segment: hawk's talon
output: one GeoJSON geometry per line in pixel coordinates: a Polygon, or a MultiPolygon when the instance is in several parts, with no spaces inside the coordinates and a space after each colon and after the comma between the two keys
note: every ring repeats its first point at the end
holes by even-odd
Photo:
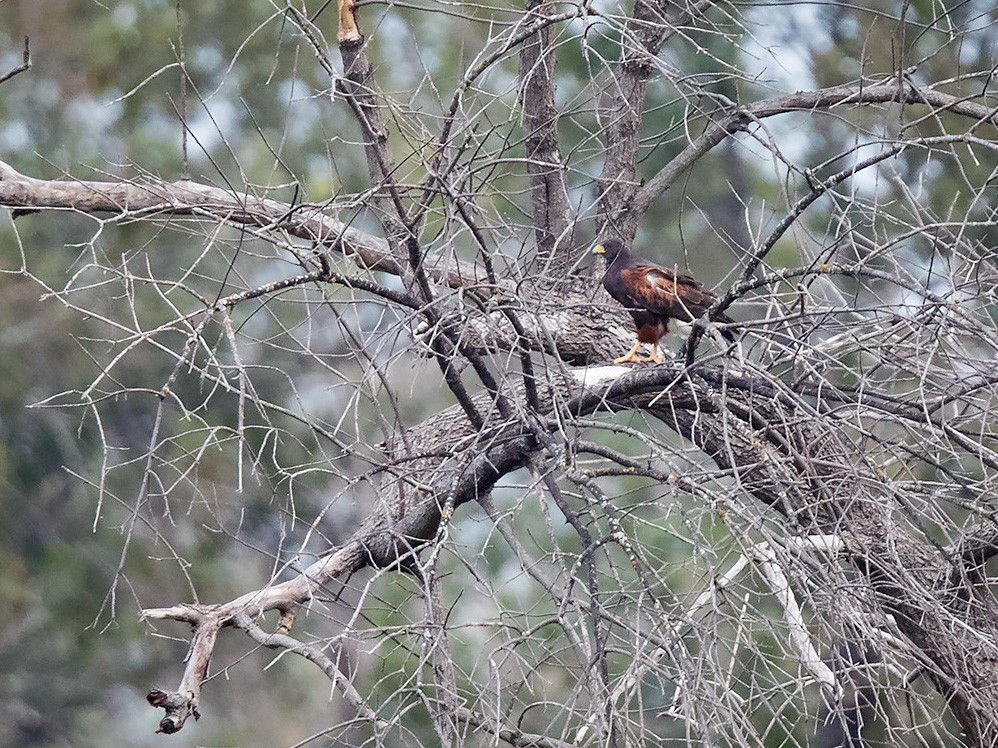
{"type": "Polygon", "coordinates": [[[625,355],[614,360],[613,364],[632,363],[663,363],[667,360],[663,356],[657,344],[653,344],[651,354],[643,357],[636,355],[641,345],[641,341],[639,339],[632,348],[625,355]]]}

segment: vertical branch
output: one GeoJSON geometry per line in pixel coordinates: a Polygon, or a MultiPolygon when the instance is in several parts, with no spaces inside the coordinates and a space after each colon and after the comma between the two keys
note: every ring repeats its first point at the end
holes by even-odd
{"type": "Polygon", "coordinates": [[[350,107],[361,129],[372,186],[382,185],[385,189],[378,191],[380,202],[387,202],[382,219],[389,244],[400,266],[405,266],[403,249],[408,232],[404,223],[406,212],[394,175],[396,167],[388,147],[388,133],[379,103],[372,66],[365,52],[365,39],[358,26],[356,17],[357,9],[353,0],[340,0],[337,39],[343,63],[343,77],[336,85],[350,107]]]}
{"type": "Polygon", "coordinates": [[[536,460],[530,465],[535,475],[547,488],[552,499],[577,534],[582,544],[580,564],[585,567],[593,645],[593,667],[599,679],[597,695],[604,703],[603,715],[605,719],[605,744],[614,748],[618,745],[617,733],[610,695],[610,673],[608,659],[608,629],[602,625],[599,578],[595,554],[598,545],[595,541],[586,524],[572,508],[562,492],[555,476],[536,460]]]}
{"type": "MultiPolygon", "coordinates": [[[[364,37],[360,33],[354,18],[355,8],[350,0],[343,0],[340,12],[339,47],[343,62],[343,77],[339,82],[338,88],[353,111],[362,131],[370,176],[374,185],[390,181],[395,168],[387,145],[388,133],[379,106],[373,75],[373,68],[364,50],[364,37]]],[[[398,194],[392,189],[394,199],[398,200],[398,194]]]]}
{"type": "MultiPolygon", "coordinates": [[[[564,168],[557,133],[558,114],[554,100],[554,53],[551,41],[551,26],[543,26],[535,35],[525,42],[520,51],[520,93],[526,149],[526,167],[530,182],[534,230],[537,249],[536,263],[543,266],[557,259],[558,269],[571,261],[564,251],[558,257],[555,252],[558,242],[567,235],[570,224],[570,214],[564,168]]],[[[550,10],[550,0],[526,0],[526,13],[542,15],[550,10]]]]}
{"type": "Polygon", "coordinates": [[[600,110],[605,121],[604,132],[606,155],[599,183],[601,219],[609,230],[628,242],[634,237],[642,213],[631,210],[639,185],[635,175],[642,117],[648,82],[653,69],[653,61],[665,42],[675,33],[676,26],[688,23],[694,16],[713,4],[713,0],[700,0],[671,25],[666,17],[665,10],[668,0],[637,0],[633,15],[626,24],[622,35],[620,62],[604,95],[600,110]]]}
{"type": "Polygon", "coordinates": [[[345,43],[354,44],[362,43],[364,39],[356,23],[356,6],[353,0],[339,0],[338,7],[338,31],[337,40],[341,48],[345,43]]]}
{"type": "MultiPolygon", "coordinates": [[[[344,76],[340,83],[340,89],[351,108],[362,130],[370,175],[373,185],[383,185],[381,201],[388,201],[382,220],[388,242],[400,268],[409,268],[403,275],[406,287],[415,287],[425,306],[421,311],[430,327],[438,327],[441,318],[431,305],[434,296],[423,268],[423,254],[405,207],[399,187],[394,175],[395,164],[388,147],[388,135],[380,107],[371,64],[364,50],[364,38],[356,22],[356,6],[352,0],[340,0],[338,40],[344,68],[344,76]]],[[[482,424],[481,416],[472,404],[458,372],[449,363],[457,349],[457,345],[447,330],[441,327],[441,336],[434,339],[432,346],[446,382],[465,410],[472,424],[482,424]]]]}
{"type": "Polygon", "coordinates": [[[610,230],[629,242],[636,232],[638,216],[631,215],[629,209],[638,186],[636,182],[636,164],[642,115],[648,81],[653,69],[653,59],[661,47],[665,30],[664,0],[637,0],[632,18],[626,24],[622,35],[620,61],[604,94],[601,108],[605,123],[606,156],[599,184],[602,218],[610,230]]]}
{"type": "Polygon", "coordinates": [[[447,614],[443,602],[443,594],[438,568],[439,554],[437,545],[425,573],[426,617],[423,641],[424,649],[423,658],[430,663],[434,674],[436,697],[429,706],[431,719],[441,748],[451,748],[461,738],[457,723],[457,713],[460,706],[456,672],[447,632],[447,614]]]}

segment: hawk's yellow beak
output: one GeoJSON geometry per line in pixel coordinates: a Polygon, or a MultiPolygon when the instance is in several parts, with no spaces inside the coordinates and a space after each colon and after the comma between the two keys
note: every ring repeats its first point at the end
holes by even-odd
{"type": "Polygon", "coordinates": [[[605,248],[603,244],[598,244],[593,248],[592,253],[601,255],[605,253],[605,248]]]}

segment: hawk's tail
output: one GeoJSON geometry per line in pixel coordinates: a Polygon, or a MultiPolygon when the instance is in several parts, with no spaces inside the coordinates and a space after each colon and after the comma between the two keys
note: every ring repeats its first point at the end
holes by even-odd
{"type": "Polygon", "coordinates": [[[736,322],[725,313],[717,314],[713,319],[714,322],[725,324],[735,325],[734,329],[730,328],[723,328],[717,330],[728,342],[734,343],[738,341],[738,336],[737,332],[739,329],[736,322]]]}

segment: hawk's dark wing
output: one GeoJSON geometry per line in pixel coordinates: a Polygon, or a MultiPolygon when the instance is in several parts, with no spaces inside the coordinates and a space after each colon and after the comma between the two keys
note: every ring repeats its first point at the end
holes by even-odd
{"type": "Polygon", "coordinates": [[[631,308],[644,309],[655,314],[688,322],[697,319],[715,301],[715,297],[698,282],[690,276],[653,265],[643,264],[636,264],[621,270],[621,285],[627,294],[627,301],[620,300],[631,308]]]}

